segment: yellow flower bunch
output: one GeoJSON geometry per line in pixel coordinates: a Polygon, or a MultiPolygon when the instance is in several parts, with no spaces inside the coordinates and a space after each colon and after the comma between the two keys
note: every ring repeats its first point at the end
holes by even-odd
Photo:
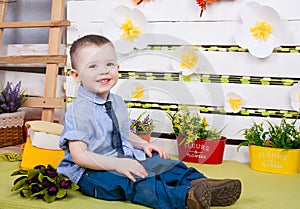
{"type": "Polygon", "coordinates": [[[172,112],[168,111],[167,114],[171,121],[173,126],[174,134],[177,136],[183,137],[184,139],[181,143],[189,144],[190,143],[198,139],[211,140],[219,140],[220,138],[221,131],[217,131],[216,129],[207,128],[209,127],[208,121],[207,123],[206,117],[201,117],[200,112],[198,111],[191,111],[189,110],[185,107],[182,108],[176,112],[172,112]]]}

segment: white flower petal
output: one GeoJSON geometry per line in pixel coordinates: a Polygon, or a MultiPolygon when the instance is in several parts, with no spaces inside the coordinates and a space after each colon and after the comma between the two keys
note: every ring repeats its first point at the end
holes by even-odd
{"type": "Polygon", "coordinates": [[[290,90],[289,94],[290,96],[291,104],[292,108],[296,111],[300,111],[300,97],[299,99],[300,95],[300,82],[294,84],[293,85],[290,90]]]}
{"type": "Polygon", "coordinates": [[[280,17],[278,13],[271,7],[267,6],[262,6],[260,12],[261,10],[262,16],[263,18],[264,16],[265,20],[272,22],[276,22],[280,21],[280,17]]]}
{"type": "Polygon", "coordinates": [[[265,58],[272,54],[273,50],[273,41],[267,40],[269,41],[264,42],[256,39],[252,39],[249,43],[250,44],[249,51],[253,56],[260,58],[265,58]]]}
{"type": "Polygon", "coordinates": [[[147,47],[148,44],[147,37],[144,36],[144,34],[139,35],[137,38],[136,38],[134,42],[136,44],[134,44],[137,49],[141,50],[147,47]]]}
{"type": "Polygon", "coordinates": [[[126,40],[124,39],[120,39],[118,40],[113,43],[117,52],[121,54],[127,54],[131,52],[134,48],[134,43],[126,40]]]}
{"type": "Polygon", "coordinates": [[[120,26],[121,25],[123,24],[126,19],[126,18],[130,17],[130,19],[133,15],[133,13],[131,9],[125,6],[119,6],[115,8],[114,8],[112,12],[112,16],[111,16],[114,23],[120,26]]]}
{"type": "Polygon", "coordinates": [[[292,101],[291,100],[291,105],[294,110],[296,111],[300,111],[300,102],[292,101]]]}
{"type": "Polygon", "coordinates": [[[104,23],[102,31],[103,31],[103,35],[112,41],[112,42],[116,40],[120,39],[120,35],[122,34],[122,30],[117,25],[112,22],[112,20],[110,20],[104,23]]]}
{"type": "Polygon", "coordinates": [[[195,73],[196,72],[191,69],[187,68],[183,68],[182,70],[182,74],[183,76],[187,76],[191,75],[195,73]]]}
{"type": "Polygon", "coordinates": [[[249,32],[249,27],[245,25],[243,25],[239,28],[238,28],[235,34],[235,37],[234,38],[236,42],[240,47],[244,48],[248,48],[248,42],[251,41],[252,37],[250,33],[249,32]]]}
{"type": "Polygon", "coordinates": [[[299,101],[299,98],[298,97],[300,93],[300,82],[293,84],[290,90],[290,93],[289,93],[291,100],[298,101],[299,101]]]}
{"type": "Polygon", "coordinates": [[[260,9],[261,5],[255,2],[250,2],[246,4],[242,9],[240,13],[240,16],[243,22],[247,22],[252,19],[254,19],[258,16],[258,12],[260,9]]]}
{"type": "Polygon", "coordinates": [[[145,31],[147,23],[147,20],[144,14],[139,10],[135,8],[133,9],[132,18],[133,24],[136,25],[140,26],[143,32],[145,31]]]}

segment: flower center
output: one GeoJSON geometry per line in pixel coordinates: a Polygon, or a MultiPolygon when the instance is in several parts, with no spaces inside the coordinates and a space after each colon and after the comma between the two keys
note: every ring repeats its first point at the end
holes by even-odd
{"type": "Polygon", "coordinates": [[[119,28],[124,30],[123,34],[121,34],[120,38],[125,38],[131,42],[133,42],[135,38],[137,38],[140,33],[141,35],[141,32],[140,27],[134,27],[134,26],[130,18],[127,18],[124,23],[120,26],[121,27],[119,28]]]}
{"type": "Polygon", "coordinates": [[[238,110],[242,104],[242,100],[240,98],[236,98],[230,97],[228,101],[230,104],[231,109],[234,110],[238,110]]]}
{"type": "Polygon", "coordinates": [[[263,21],[256,21],[256,25],[254,27],[250,28],[250,32],[252,32],[252,36],[257,39],[261,40],[266,41],[272,32],[272,26],[269,22],[263,21]]]}
{"type": "Polygon", "coordinates": [[[142,86],[137,86],[139,87],[135,87],[137,88],[131,92],[132,98],[137,99],[141,99],[142,98],[144,94],[144,90],[142,86]]]}
{"type": "Polygon", "coordinates": [[[181,56],[181,60],[180,67],[183,68],[193,68],[196,64],[198,61],[198,57],[196,53],[192,51],[187,51],[183,52],[181,56]]]}

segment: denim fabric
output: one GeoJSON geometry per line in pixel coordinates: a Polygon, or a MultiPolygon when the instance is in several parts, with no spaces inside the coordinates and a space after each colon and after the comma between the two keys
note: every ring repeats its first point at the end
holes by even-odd
{"type": "Polygon", "coordinates": [[[109,200],[127,200],[133,203],[139,204],[158,209],[186,209],[186,198],[188,190],[191,188],[190,183],[191,180],[199,178],[205,178],[205,176],[193,168],[188,168],[186,165],[179,161],[162,159],[157,154],[151,158],[148,158],[140,163],[142,164],[148,172],[149,176],[145,178],[137,178],[137,182],[132,182],[126,177],[115,172],[105,171],[99,171],[87,170],[78,183],[82,192],[90,196],[97,198],[109,200]]]}
{"type": "MultiPolygon", "coordinates": [[[[77,183],[84,172],[85,169],[75,164],[72,159],[68,147],[67,140],[80,140],[86,143],[89,151],[108,156],[117,156],[117,149],[112,147],[113,129],[113,124],[111,119],[107,113],[104,105],[105,101],[93,93],[80,86],[78,92],[78,96],[71,106],[67,110],[65,116],[64,130],[61,135],[60,142],[60,147],[64,150],[65,154],[64,157],[58,166],[58,172],[67,176],[75,183],[77,183]]],[[[114,94],[110,93],[107,101],[111,101],[116,115],[117,114],[124,153],[125,156],[130,158],[135,157],[136,159],[143,160],[145,159],[145,154],[143,151],[135,149],[128,140],[130,124],[130,120],[126,106],[122,98],[114,94]]]]}

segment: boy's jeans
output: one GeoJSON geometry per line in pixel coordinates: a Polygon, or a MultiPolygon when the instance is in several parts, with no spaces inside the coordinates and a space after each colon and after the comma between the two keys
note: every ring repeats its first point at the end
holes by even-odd
{"type": "Polygon", "coordinates": [[[124,176],[112,171],[101,171],[87,170],[81,178],[82,179],[78,183],[82,192],[90,196],[101,199],[110,200],[127,200],[133,203],[135,203],[158,209],[186,209],[186,196],[189,189],[191,188],[190,183],[191,180],[201,178],[205,178],[205,176],[193,168],[189,168],[180,161],[162,159],[155,153],[153,157],[140,162],[144,166],[148,173],[148,177],[144,178],[136,178],[137,182],[133,182],[124,176]]]}

